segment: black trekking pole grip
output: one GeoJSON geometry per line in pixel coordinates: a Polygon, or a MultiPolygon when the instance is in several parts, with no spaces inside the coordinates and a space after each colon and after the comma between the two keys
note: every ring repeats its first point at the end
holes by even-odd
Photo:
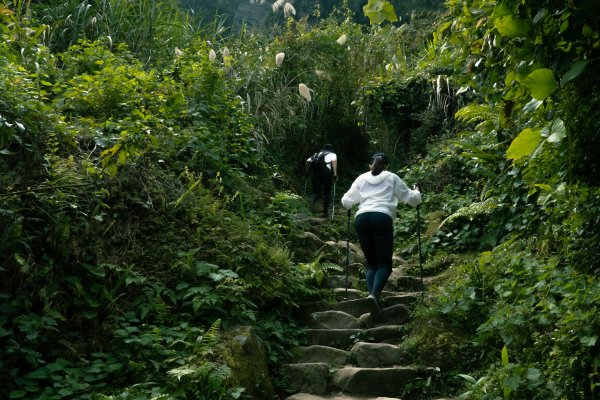
{"type": "Polygon", "coordinates": [[[349,247],[350,227],[350,223],[351,211],[349,208],[347,211],[347,237],[346,250],[345,281],[345,299],[347,299],[348,283],[349,258],[349,247]]]}

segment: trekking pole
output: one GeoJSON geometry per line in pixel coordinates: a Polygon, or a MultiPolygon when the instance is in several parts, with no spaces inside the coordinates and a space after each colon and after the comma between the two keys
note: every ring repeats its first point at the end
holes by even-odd
{"type": "Polygon", "coordinates": [[[349,248],[350,226],[350,221],[351,211],[352,210],[348,209],[347,214],[347,227],[346,234],[347,232],[346,248],[345,279],[345,293],[344,300],[348,299],[347,298],[348,284],[349,257],[349,248]]]}
{"type": "Polygon", "coordinates": [[[307,175],[305,175],[304,190],[304,195],[306,195],[307,187],[307,175]]]}
{"type": "Polygon", "coordinates": [[[419,265],[421,284],[421,295],[423,295],[424,291],[423,274],[422,261],[423,257],[422,256],[421,243],[420,222],[420,205],[416,207],[417,217],[417,223],[418,243],[419,261],[419,265]]]}
{"type": "Polygon", "coordinates": [[[331,218],[333,221],[334,216],[335,204],[335,199],[336,185],[336,181],[334,177],[333,182],[333,189],[332,206],[332,214],[331,218]]]}

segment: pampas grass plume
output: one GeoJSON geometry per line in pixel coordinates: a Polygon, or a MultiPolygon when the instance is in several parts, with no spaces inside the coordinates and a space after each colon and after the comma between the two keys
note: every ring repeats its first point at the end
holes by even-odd
{"type": "Polygon", "coordinates": [[[285,57],[285,53],[281,52],[277,54],[275,58],[276,64],[279,68],[281,66],[283,62],[285,57]]]}
{"type": "Polygon", "coordinates": [[[292,4],[290,3],[286,3],[284,7],[284,15],[287,17],[291,16],[296,15],[296,11],[292,4]]]}
{"type": "Polygon", "coordinates": [[[309,102],[311,101],[311,97],[310,90],[305,84],[301,83],[299,85],[299,92],[301,96],[309,102]]]}

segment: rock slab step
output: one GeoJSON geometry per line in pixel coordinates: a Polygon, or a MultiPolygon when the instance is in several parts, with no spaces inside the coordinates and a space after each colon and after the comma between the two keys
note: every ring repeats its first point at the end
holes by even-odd
{"type": "Polygon", "coordinates": [[[332,384],[346,393],[358,394],[374,396],[393,396],[403,392],[406,385],[419,376],[419,372],[416,368],[408,367],[373,368],[345,367],[336,371],[333,375],[332,384]]]}

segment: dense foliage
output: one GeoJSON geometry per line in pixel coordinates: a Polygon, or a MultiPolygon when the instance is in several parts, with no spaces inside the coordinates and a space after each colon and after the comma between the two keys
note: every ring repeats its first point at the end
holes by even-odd
{"type": "MultiPolygon", "coordinates": [[[[600,9],[593,1],[578,5],[566,0],[447,0],[444,15],[435,12],[439,2],[357,2],[294,2],[296,14],[253,1],[244,6],[266,8],[269,35],[243,28],[227,30],[210,8],[192,15],[173,1],[13,1],[0,4],[0,398],[262,398],[233,381],[221,333],[238,325],[254,325],[265,343],[276,383],[278,364],[301,335],[293,315],[301,303],[318,295],[317,286],[324,273],[318,260],[300,260],[291,244],[298,243],[296,214],[309,212],[302,196],[304,158],[325,143],[332,143],[340,159],[339,192],[364,168],[372,151],[386,151],[406,182],[419,184],[425,196],[421,211],[424,265],[411,271],[427,275],[432,282],[412,321],[402,349],[417,363],[441,367],[430,391],[472,399],[594,399],[599,397],[598,234],[600,207],[597,107],[600,97],[597,67],[600,49],[600,9]]],[[[397,251],[418,266],[414,213],[401,209],[397,230],[397,251]]],[[[335,220],[324,234],[335,237],[344,228],[335,220]]],[[[236,2],[213,2],[223,10],[236,2]]]]}

